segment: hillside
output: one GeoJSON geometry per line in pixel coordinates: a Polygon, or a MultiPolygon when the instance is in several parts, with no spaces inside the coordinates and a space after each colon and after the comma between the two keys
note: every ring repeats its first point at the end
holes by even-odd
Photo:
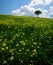
{"type": "Polygon", "coordinates": [[[0,65],[53,65],[53,19],[45,18],[37,18],[33,17],[21,16],[4,15],[0,15],[0,65]]]}
{"type": "Polygon", "coordinates": [[[53,23],[53,19],[45,18],[38,18],[26,16],[18,16],[6,15],[0,15],[0,24],[5,23],[5,24],[10,24],[11,22],[13,26],[13,24],[19,25],[18,24],[22,25],[19,23],[24,23],[24,24],[28,23],[33,24],[31,23],[38,25],[36,24],[41,24],[39,25],[46,23],[44,24],[49,24],[49,25],[53,23]],[[6,22],[7,22],[8,23],[6,23],[6,22]]]}

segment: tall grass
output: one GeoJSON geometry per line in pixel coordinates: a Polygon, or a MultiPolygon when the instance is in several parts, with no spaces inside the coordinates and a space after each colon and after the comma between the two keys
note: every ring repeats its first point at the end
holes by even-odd
{"type": "Polygon", "coordinates": [[[53,19],[40,18],[30,17],[13,16],[4,15],[0,15],[0,65],[53,65],[53,19]]]}

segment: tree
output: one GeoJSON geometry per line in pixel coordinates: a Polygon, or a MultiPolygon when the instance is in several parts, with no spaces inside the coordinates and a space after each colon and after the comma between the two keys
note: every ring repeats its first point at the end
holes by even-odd
{"type": "Polygon", "coordinates": [[[43,13],[39,10],[37,10],[34,12],[37,16],[38,18],[39,14],[43,13]]]}

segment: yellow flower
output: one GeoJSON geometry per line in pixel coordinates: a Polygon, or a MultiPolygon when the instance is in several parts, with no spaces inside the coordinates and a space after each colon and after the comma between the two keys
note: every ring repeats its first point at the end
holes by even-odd
{"type": "Polygon", "coordinates": [[[33,51],[33,52],[37,52],[35,48],[33,51]]]}
{"type": "Polygon", "coordinates": [[[29,34],[32,36],[33,34],[34,33],[29,34]]]}
{"type": "Polygon", "coordinates": [[[22,35],[25,35],[25,33],[22,33],[22,35]]]}
{"type": "Polygon", "coordinates": [[[6,46],[6,42],[5,44],[3,41],[2,46],[6,46]]]}
{"type": "Polygon", "coordinates": [[[13,51],[11,54],[12,55],[14,55],[13,51]]]}
{"type": "Polygon", "coordinates": [[[22,51],[20,48],[19,51],[22,51]]]}
{"type": "Polygon", "coordinates": [[[34,47],[33,44],[32,47],[34,47]]]}
{"type": "Polygon", "coordinates": [[[6,64],[8,62],[5,60],[4,59],[3,64],[6,64]]]}
{"type": "Polygon", "coordinates": [[[33,39],[32,40],[33,42],[33,39]]]}
{"type": "Polygon", "coordinates": [[[35,45],[37,45],[37,43],[35,42],[32,43],[35,45]]]}
{"type": "Polygon", "coordinates": [[[41,45],[41,43],[38,44],[41,45]]]}
{"type": "Polygon", "coordinates": [[[14,40],[10,40],[11,44],[13,41],[14,40]]]}
{"type": "Polygon", "coordinates": [[[24,41],[27,42],[27,40],[24,41]]]}
{"type": "Polygon", "coordinates": [[[15,35],[13,38],[13,41],[16,37],[15,35]]]}
{"type": "Polygon", "coordinates": [[[18,34],[14,34],[18,37],[20,35],[18,34]]]}
{"type": "Polygon", "coordinates": [[[10,52],[12,52],[11,48],[9,51],[10,52]]]}
{"type": "Polygon", "coordinates": [[[17,46],[19,46],[18,42],[16,45],[17,46]]]}
{"type": "Polygon", "coordinates": [[[22,43],[20,44],[25,45],[25,42],[23,40],[19,42],[22,43]]]}
{"type": "Polygon", "coordinates": [[[20,59],[19,60],[20,62],[20,59]]]}
{"type": "Polygon", "coordinates": [[[32,53],[32,55],[35,55],[35,53],[32,53]]]}
{"type": "Polygon", "coordinates": [[[24,47],[21,49],[24,50],[24,47]]]}
{"type": "Polygon", "coordinates": [[[14,28],[17,29],[17,27],[14,28]]]}
{"type": "Polygon", "coordinates": [[[22,35],[21,38],[23,37],[22,35]]]}
{"type": "Polygon", "coordinates": [[[14,60],[14,56],[12,56],[11,55],[10,60],[14,60]]]}
{"type": "Polygon", "coordinates": [[[31,59],[30,62],[33,62],[31,59]]]}
{"type": "Polygon", "coordinates": [[[7,27],[10,28],[10,26],[7,27]]]}
{"type": "Polygon", "coordinates": [[[1,48],[2,51],[6,50],[4,49],[6,48],[1,48]]]}
{"type": "Polygon", "coordinates": [[[29,51],[29,49],[26,49],[26,51],[29,51]]]}
{"type": "Polygon", "coordinates": [[[7,45],[6,47],[6,51],[8,49],[7,45]]]}
{"type": "Polygon", "coordinates": [[[21,60],[21,63],[23,63],[23,60],[21,60]]]}
{"type": "Polygon", "coordinates": [[[30,56],[33,57],[33,55],[30,56]]]}
{"type": "Polygon", "coordinates": [[[12,53],[14,50],[13,48],[8,51],[12,53]]]}
{"type": "Polygon", "coordinates": [[[11,50],[14,51],[13,47],[11,50]]]}
{"type": "Polygon", "coordinates": [[[38,45],[37,48],[40,48],[38,45]]]}
{"type": "Polygon", "coordinates": [[[33,56],[35,54],[37,54],[37,50],[35,49],[33,50],[32,51],[33,56]]]}
{"type": "Polygon", "coordinates": [[[5,42],[7,42],[7,39],[5,39],[5,42]]]}
{"type": "Polygon", "coordinates": [[[3,33],[3,31],[0,32],[3,33]]]}

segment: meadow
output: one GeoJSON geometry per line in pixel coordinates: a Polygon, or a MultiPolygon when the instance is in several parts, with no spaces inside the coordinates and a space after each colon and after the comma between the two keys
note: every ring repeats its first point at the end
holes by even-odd
{"type": "Polygon", "coordinates": [[[53,19],[45,18],[27,17],[29,16],[19,16],[5,15],[0,15],[0,65],[53,65],[53,19]]]}

